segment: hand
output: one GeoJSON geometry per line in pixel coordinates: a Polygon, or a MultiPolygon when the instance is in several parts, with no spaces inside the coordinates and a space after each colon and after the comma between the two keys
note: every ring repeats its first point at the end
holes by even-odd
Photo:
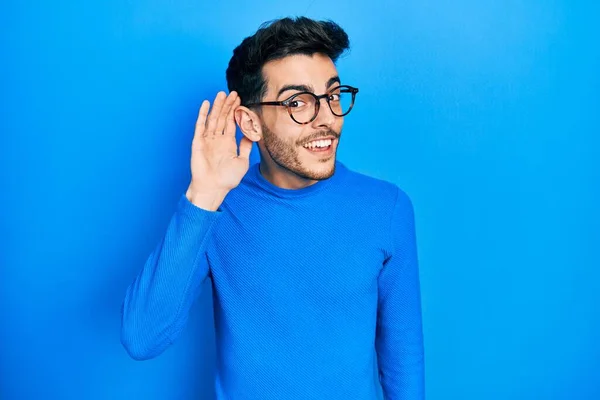
{"type": "Polygon", "coordinates": [[[234,112],[241,102],[238,94],[234,91],[227,95],[221,91],[216,95],[212,109],[209,114],[210,103],[207,99],[202,103],[196,124],[191,153],[191,182],[185,196],[193,203],[199,207],[210,210],[217,210],[229,191],[237,186],[249,168],[249,157],[252,147],[252,141],[244,136],[241,140],[238,153],[235,135],[236,127],[234,116],[234,112]]]}

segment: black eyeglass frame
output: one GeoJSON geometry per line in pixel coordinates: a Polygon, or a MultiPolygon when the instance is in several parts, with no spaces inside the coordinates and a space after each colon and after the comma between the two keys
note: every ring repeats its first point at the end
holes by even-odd
{"type": "Polygon", "coordinates": [[[302,125],[310,123],[316,119],[320,110],[321,99],[325,99],[331,111],[335,116],[342,117],[348,114],[353,108],[355,101],[356,94],[358,93],[359,89],[348,85],[341,85],[331,89],[326,93],[322,95],[316,95],[311,92],[299,92],[282,101],[259,102],[255,103],[246,104],[245,107],[260,106],[264,105],[273,106],[284,106],[286,107],[291,118],[295,122],[302,125]],[[315,99],[315,111],[313,116],[308,122],[300,122],[295,119],[292,113],[292,107],[290,105],[296,97],[305,94],[312,95],[315,99]],[[330,103],[331,99],[330,97],[332,92],[339,89],[346,90],[352,94],[352,100],[349,108],[344,114],[337,114],[333,110],[330,103]]]}

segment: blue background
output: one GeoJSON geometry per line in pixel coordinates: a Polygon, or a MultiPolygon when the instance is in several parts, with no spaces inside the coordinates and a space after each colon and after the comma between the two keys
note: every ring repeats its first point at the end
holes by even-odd
{"type": "Polygon", "coordinates": [[[349,33],[353,50],[337,64],[344,82],[360,87],[355,110],[347,117],[338,157],[352,169],[399,184],[411,197],[415,205],[422,285],[428,399],[600,399],[600,298],[599,213],[600,55],[597,1],[403,1],[287,2],[109,1],[90,3],[68,0],[60,2],[3,2],[1,11],[1,164],[0,399],[211,399],[214,352],[211,288],[208,284],[194,307],[189,325],[178,342],[153,361],[137,362],[129,359],[119,341],[120,307],[125,291],[164,232],[177,200],[189,183],[189,152],[197,110],[202,100],[225,88],[225,69],[234,47],[266,20],[292,15],[334,19],[349,33]]]}

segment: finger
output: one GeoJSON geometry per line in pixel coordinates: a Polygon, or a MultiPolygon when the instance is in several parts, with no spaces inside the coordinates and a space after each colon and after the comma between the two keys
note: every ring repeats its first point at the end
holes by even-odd
{"type": "Polygon", "coordinates": [[[235,102],[238,97],[236,91],[230,93],[225,102],[222,108],[219,116],[214,134],[219,135],[223,134],[223,132],[227,119],[227,117],[230,111],[232,106],[235,102]]]}
{"type": "Polygon", "coordinates": [[[210,135],[214,133],[216,127],[217,121],[224,103],[226,96],[225,92],[221,91],[217,93],[217,94],[213,103],[213,106],[208,117],[208,121],[204,136],[210,135]]]}
{"type": "Polygon", "coordinates": [[[234,116],[235,115],[235,111],[240,104],[241,104],[241,100],[238,96],[237,98],[233,104],[227,116],[226,121],[226,125],[223,134],[226,135],[231,136],[235,136],[236,128],[236,124],[234,116]]]}
{"type": "Polygon", "coordinates": [[[243,136],[240,142],[239,147],[239,158],[249,159],[250,154],[253,146],[253,142],[245,136],[243,136]]]}
{"type": "Polygon", "coordinates": [[[194,138],[201,137],[204,133],[206,125],[206,120],[208,112],[210,106],[210,102],[208,100],[204,100],[201,105],[195,127],[194,138]]]}

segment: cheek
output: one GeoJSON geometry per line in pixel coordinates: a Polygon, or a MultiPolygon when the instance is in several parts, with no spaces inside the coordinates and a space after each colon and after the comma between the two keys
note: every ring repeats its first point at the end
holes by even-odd
{"type": "Polygon", "coordinates": [[[285,141],[289,141],[293,138],[298,138],[302,130],[301,125],[296,124],[290,117],[288,113],[284,108],[276,114],[272,120],[272,124],[271,126],[273,131],[278,133],[278,136],[285,141]]]}
{"type": "Polygon", "coordinates": [[[300,125],[296,123],[288,116],[286,111],[286,113],[283,117],[278,119],[274,128],[278,135],[277,136],[283,141],[292,146],[296,146],[300,140],[308,134],[310,134],[310,130],[306,129],[305,125],[300,125]]]}

